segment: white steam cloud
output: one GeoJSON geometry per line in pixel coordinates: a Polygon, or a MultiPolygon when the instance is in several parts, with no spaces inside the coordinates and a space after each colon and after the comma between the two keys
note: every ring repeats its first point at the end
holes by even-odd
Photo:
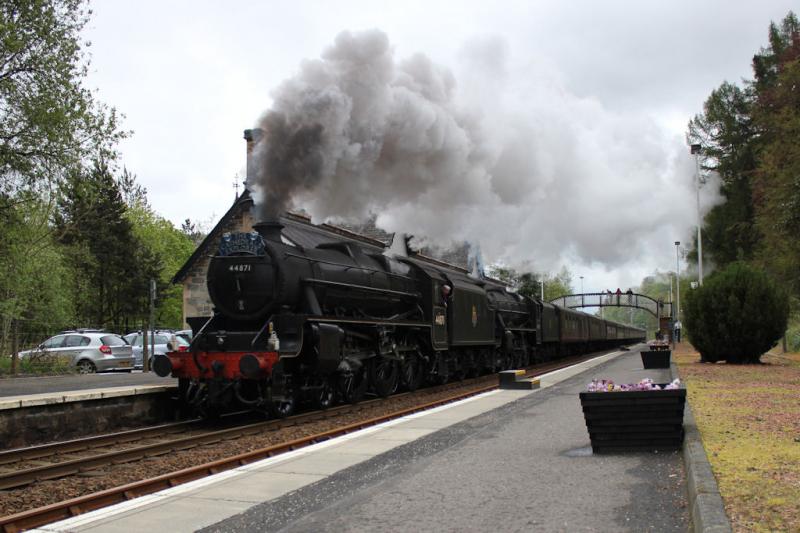
{"type": "Polygon", "coordinates": [[[266,136],[254,151],[255,171],[249,185],[256,194],[259,218],[270,218],[290,207],[304,207],[316,221],[332,219],[363,219],[375,212],[380,228],[414,234],[444,246],[453,242],[478,242],[487,261],[553,270],[566,263],[635,271],[631,258],[651,256],[656,246],[666,249],[675,236],[687,237],[696,218],[692,180],[694,165],[681,138],[668,134],[651,119],[609,112],[595,100],[575,98],[558,82],[530,74],[542,66],[528,65],[524,77],[508,69],[508,51],[502,41],[489,39],[468,44],[462,53],[458,88],[455,74],[419,54],[397,61],[386,34],[375,30],[358,33],[341,33],[320,59],[303,62],[299,74],[281,85],[275,92],[272,108],[258,121],[266,136]]]}

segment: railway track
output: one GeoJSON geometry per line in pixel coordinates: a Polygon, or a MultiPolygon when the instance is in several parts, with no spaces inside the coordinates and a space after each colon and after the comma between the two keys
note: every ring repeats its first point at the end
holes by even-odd
{"type": "MultiPolygon", "coordinates": [[[[190,421],[21,449],[0,453],[0,489],[26,486],[39,481],[84,473],[103,467],[186,450],[196,447],[333,418],[366,410],[384,400],[376,398],[353,405],[342,405],[323,411],[308,412],[280,420],[271,420],[215,430],[198,431],[199,421],[190,421]],[[18,459],[23,461],[18,468],[9,467],[18,459]]],[[[390,397],[395,399],[413,395],[419,396],[420,402],[416,405],[311,435],[121,486],[0,518],[0,530],[10,533],[57,521],[224,471],[414,413],[430,409],[498,388],[497,376],[493,374],[390,397]],[[448,391],[452,392],[434,401],[424,401],[426,397],[448,391]]],[[[527,368],[537,375],[573,365],[596,356],[591,354],[537,365],[527,368]]]]}
{"type": "MultiPolygon", "coordinates": [[[[36,482],[91,472],[100,468],[139,460],[266,432],[348,414],[369,408],[382,400],[372,399],[353,405],[341,405],[326,410],[303,413],[284,419],[277,419],[244,424],[228,423],[229,427],[209,429],[201,420],[186,421],[29,447],[0,452],[0,490],[6,490],[25,486],[36,482]]],[[[426,389],[416,394],[435,393],[452,388],[469,387],[471,383],[492,380],[492,375],[426,389]]],[[[392,398],[401,398],[412,393],[400,393],[392,398]]]]}

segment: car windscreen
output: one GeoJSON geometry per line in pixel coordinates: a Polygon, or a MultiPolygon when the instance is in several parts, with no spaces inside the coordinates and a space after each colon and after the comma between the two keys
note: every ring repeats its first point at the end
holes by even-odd
{"type": "Polygon", "coordinates": [[[104,345],[109,346],[124,346],[128,344],[122,337],[115,335],[108,335],[101,337],[101,341],[104,345]]]}

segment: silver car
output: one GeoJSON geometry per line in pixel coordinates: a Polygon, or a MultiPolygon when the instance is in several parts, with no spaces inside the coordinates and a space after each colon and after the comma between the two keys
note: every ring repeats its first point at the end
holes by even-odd
{"type": "Polygon", "coordinates": [[[90,373],[114,370],[122,370],[130,372],[133,368],[133,349],[121,336],[106,332],[90,332],[76,331],[63,333],[48,339],[32,350],[23,351],[19,353],[20,357],[32,357],[38,355],[49,355],[69,357],[80,373],[90,373]]]}
{"type": "MultiPolygon", "coordinates": [[[[160,356],[164,355],[171,350],[169,344],[173,342],[173,349],[177,351],[182,351],[188,349],[189,343],[184,338],[175,334],[171,331],[155,331],[154,348],[153,352],[155,356],[160,356]]],[[[137,369],[143,368],[143,333],[139,331],[124,336],[124,339],[133,347],[134,365],[137,369]]],[[[152,369],[153,358],[151,355],[149,367],[152,369]]],[[[152,342],[150,339],[150,334],[148,334],[148,345],[152,342]]]]}

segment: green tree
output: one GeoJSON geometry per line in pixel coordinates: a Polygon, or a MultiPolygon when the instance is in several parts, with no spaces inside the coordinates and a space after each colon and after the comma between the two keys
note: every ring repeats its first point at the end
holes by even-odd
{"type": "Polygon", "coordinates": [[[530,272],[519,272],[514,269],[500,266],[494,266],[490,269],[490,275],[507,284],[523,295],[539,299],[541,295],[541,282],[544,281],[544,301],[549,301],[563,295],[573,292],[571,285],[571,274],[565,266],[556,274],[538,274],[530,272]]]}
{"type": "Polygon", "coordinates": [[[689,124],[688,140],[692,144],[700,144],[703,148],[703,170],[717,172],[721,180],[721,193],[726,202],[712,208],[705,218],[703,231],[705,251],[720,266],[741,259],[752,259],[760,235],[756,228],[751,186],[751,177],[756,168],[757,132],[753,124],[752,113],[753,98],[752,91],[724,81],[720,87],[714,90],[704,104],[704,112],[694,117],[689,124]]]}
{"type": "Polygon", "coordinates": [[[178,328],[182,327],[183,298],[182,287],[171,283],[172,278],[193,252],[196,246],[190,237],[183,232],[174,227],[172,223],[156,214],[145,204],[137,204],[127,211],[126,218],[131,222],[134,234],[140,243],[149,249],[160,269],[157,278],[156,324],[161,327],[178,328]]]}
{"type": "Polygon", "coordinates": [[[119,130],[117,112],[97,102],[85,83],[89,62],[87,47],[80,34],[90,15],[85,0],[8,0],[0,3],[0,295],[4,337],[7,341],[11,322],[15,320],[21,324],[40,324],[47,335],[47,328],[58,328],[74,317],[66,287],[75,283],[71,269],[67,268],[49,222],[57,199],[59,185],[68,174],[78,172],[91,157],[114,161],[116,142],[127,134],[119,130]]]}
{"type": "Polygon", "coordinates": [[[68,260],[76,273],[72,291],[78,317],[86,324],[121,329],[126,322],[136,324],[147,314],[149,280],[158,278],[159,270],[158,259],[135,235],[131,222],[125,217],[126,209],[119,186],[105,162],[96,162],[94,168],[87,172],[75,173],[65,182],[63,198],[60,203],[56,221],[68,260]]]}
{"type": "Polygon", "coordinates": [[[181,232],[191,240],[195,247],[200,245],[208,233],[202,229],[202,225],[191,221],[188,217],[181,225],[181,232]]]}
{"type": "Polygon", "coordinates": [[[19,205],[0,212],[0,223],[5,229],[5,237],[0,243],[0,254],[4,268],[0,268],[0,356],[11,353],[13,333],[18,336],[18,345],[23,348],[42,340],[55,330],[71,325],[74,320],[74,311],[69,291],[73,272],[67,266],[60,249],[54,242],[49,220],[51,209],[46,203],[29,197],[25,202],[24,209],[19,205]]]}
{"type": "Polygon", "coordinates": [[[758,168],[753,180],[757,222],[764,239],[759,263],[773,273],[792,294],[797,295],[800,290],[800,248],[796,236],[800,230],[800,93],[800,25],[794,14],[790,13],[779,25],[771,24],[769,34],[770,46],[754,57],[756,100],[754,108],[754,120],[761,134],[761,147],[758,168]]]}
{"type": "Polygon", "coordinates": [[[0,3],[0,203],[0,209],[6,209],[15,202],[25,201],[27,197],[17,195],[22,190],[47,190],[61,179],[67,171],[79,167],[89,156],[110,160],[114,159],[116,142],[125,134],[119,131],[117,112],[96,102],[91,92],[84,85],[89,63],[86,46],[79,36],[91,13],[83,0],[13,0],[0,3]]]}
{"type": "Polygon", "coordinates": [[[758,363],[761,355],[775,345],[786,329],[789,307],[787,296],[766,273],[740,262],[731,265],[706,279],[704,285],[687,294],[684,310],[685,322],[689,339],[701,355],[701,360],[711,362],[724,360],[730,363],[758,363]]]}

